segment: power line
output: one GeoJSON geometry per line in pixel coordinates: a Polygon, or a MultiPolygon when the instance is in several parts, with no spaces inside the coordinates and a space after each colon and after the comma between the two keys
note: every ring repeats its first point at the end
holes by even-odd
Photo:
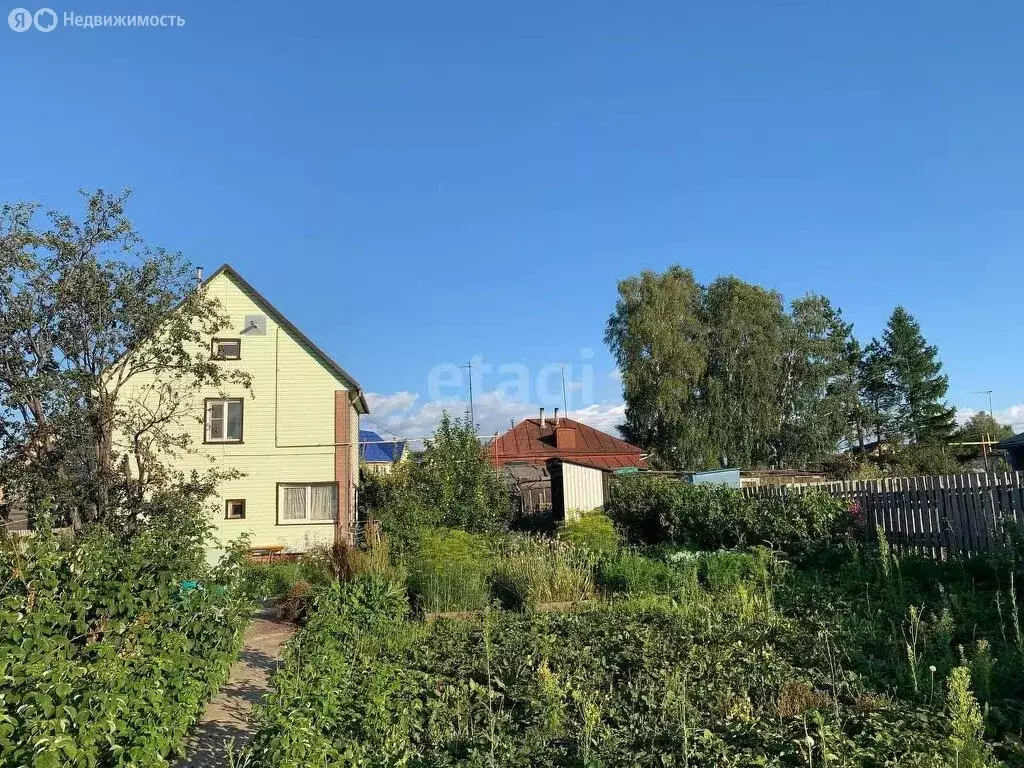
{"type": "MultiPolygon", "coordinates": [[[[364,415],[363,418],[376,428],[376,429],[387,433],[401,440],[406,440],[407,438],[392,430],[385,427],[375,420],[367,415],[364,415]]],[[[392,442],[390,441],[380,441],[383,442],[392,442]]]]}

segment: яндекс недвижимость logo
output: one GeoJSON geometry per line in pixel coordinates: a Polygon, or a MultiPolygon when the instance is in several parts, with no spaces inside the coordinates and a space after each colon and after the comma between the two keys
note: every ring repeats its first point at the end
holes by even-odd
{"type": "Polygon", "coordinates": [[[44,32],[52,31],[57,26],[58,20],[56,12],[49,8],[41,8],[34,13],[26,8],[15,8],[8,14],[8,22],[11,29],[17,32],[24,32],[34,27],[38,30],[44,32]]]}
{"type": "MultiPolygon", "coordinates": [[[[182,28],[186,20],[178,14],[133,14],[129,15],[111,14],[80,14],[73,11],[63,11],[63,26],[67,28],[82,29],[105,28],[182,28]]],[[[61,21],[55,9],[44,7],[33,12],[26,8],[18,7],[8,13],[8,25],[14,32],[25,32],[33,28],[42,32],[52,32],[61,21]]]]}

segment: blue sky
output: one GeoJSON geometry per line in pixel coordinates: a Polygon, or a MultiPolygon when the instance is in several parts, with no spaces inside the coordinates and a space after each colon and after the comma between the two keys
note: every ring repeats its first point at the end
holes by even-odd
{"type": "MultiPolygon", "coordinates": [[[[974,390],[993,389],[995,410],[1024,426],[1024,363],[1019,355],[1024,111],[1019,97],[1024,6],[1014,2],[680,3],[303,3],[84,0],[53,10],[81,14],[180,14],[183,28],[0,30],[4,99],[0,199],[35,199],[55,208],[74,208],[77,188],[135,188],[132,216],[151,242],[175,249],[209,270],[228,260],[373,392],[374,420],[407,436],[425,435],[442,405],[430,400],[430,371],[478,356],[486,363],[525,366],[533,382],[546,366],[569,364],[571,409],[601,426],[621,415],[621,394],[602,335],[620,277],[682,263],[704,281],[729,272],[794,296],[813,290],[832,297],[865,340],[878,333],[896,302],[905,304],[940,351],[951,380],[950,401],[964,409],[988,405],[974,390]],[[593,385],[573,386],[590,365],[593,385]]],[[[510,392],[496,372],[476,381],[477,416],[485,432],[561,400],[560,393],[510,392]]]]}

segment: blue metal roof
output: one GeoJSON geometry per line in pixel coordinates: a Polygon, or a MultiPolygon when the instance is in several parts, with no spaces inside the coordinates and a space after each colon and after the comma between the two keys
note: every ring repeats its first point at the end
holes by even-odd
{"type": "Polygon", "coordinates": [[[386,441],[374,431],[360,429],[359,434],[359,452],[360,460],[371,463],[395,462],[401,459],[405,446],[404,441],[386,441]]]}

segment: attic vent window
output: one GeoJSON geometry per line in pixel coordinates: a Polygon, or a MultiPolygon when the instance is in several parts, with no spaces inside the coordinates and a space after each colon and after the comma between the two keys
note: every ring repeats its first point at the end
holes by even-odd
{"type": "Polygon", "coordinates": [[[240,339],[215,339],[212,340],[211,358],[218,360],[236,360],[240,359],[240,339]]]}

